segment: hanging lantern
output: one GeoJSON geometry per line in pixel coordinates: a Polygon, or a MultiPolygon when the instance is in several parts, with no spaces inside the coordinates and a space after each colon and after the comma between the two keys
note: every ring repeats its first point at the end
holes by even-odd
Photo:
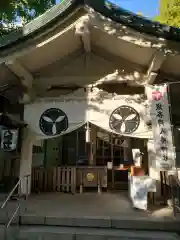
{"type": "Polygon", "coordinates": [[[90,141],[90,131],[89,122],[87,122],[86,129],[86,143],[89,143],[90,141]]]}

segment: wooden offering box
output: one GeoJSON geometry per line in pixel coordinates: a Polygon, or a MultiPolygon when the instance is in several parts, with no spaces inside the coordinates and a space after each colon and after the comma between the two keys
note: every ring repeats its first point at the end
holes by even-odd
{"type": "Polygon", "coordinates": [[[77,186],[80,187],[80,192],[82,192],[84,187],[87,188],[96,188],[97,186],[98,192],[101,192],[101,188],[107,188],[107,167],[88,166],[83,166],[81,167],[77,167],[77,186]]]}

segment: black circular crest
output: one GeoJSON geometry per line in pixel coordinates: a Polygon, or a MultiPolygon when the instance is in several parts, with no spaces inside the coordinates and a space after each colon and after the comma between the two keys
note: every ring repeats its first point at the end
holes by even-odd
{"type": "Polygon", "coordinates": [[[63,131],[67,130],[68,126],[68,119],[66,114],[61,110],[57,108],[50,108],[43,112],[43,113],[40,118],[39,122],[39,126],[41,130],[45,135],[54,136],[59,134],[63,131]]]}
{"type": "Polygon", "coordinates": [[[138,112],[133,108],[129,106],[123,105],[113,111],[110,117],[109,121],[109,125],[111,129],[119,133],[128,134],[135,132],[139,126],[140,122],[140,117],[138,112]]]}

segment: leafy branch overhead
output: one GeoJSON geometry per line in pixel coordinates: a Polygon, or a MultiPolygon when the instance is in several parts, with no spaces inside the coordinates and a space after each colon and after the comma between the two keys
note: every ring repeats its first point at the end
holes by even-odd
{"type": "Polygon", "coordinates": [[[23,25],[43,13],[51,7],[56,4],[56,0],[0,0],[0,35],[1,35],[5,34],[21,25],[23,25]]]}
{"type": "Polygon", "coordinates": [[[160,0],[160,5],[159,12],[160,12],[159,16],[156,17],[155,20],[161,22],[161,23],[176,27],[180,27],[180,0],[160,0]]]}

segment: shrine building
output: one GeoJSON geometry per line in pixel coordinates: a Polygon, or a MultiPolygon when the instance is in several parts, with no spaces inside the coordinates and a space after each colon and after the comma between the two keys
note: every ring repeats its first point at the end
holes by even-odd
{"type": "MultiPolygon", "coordinates": [[[[156,120],[164,124],[167,130],[170,125],[170,114],[166,108],[161,102],[161,94],[166,94],[164,98],[168,102],[168,83],[177,82],[180,76],[179,62],[180,58],[180,30],[157,23],[124,10],[104,0],[92,1],[64,0],[20,29],[0,39],[0,70],[1,78],[0,82],[2,91],[1,97],[3,102],[2,113],[2,119],[7,118],[5,123],[1,122],[1,132],[8,134],[7,130],[17,130],[16,135],[17,148],[8,150],[9,146],[1,139],[1,166],[0,181],[5,181],[10,176],[22,178],[27,175],[31,177],[28,186],[24,184],[23,191],[36,192],[84,192],[93,189],[98,192],[120,190],[129,190],[129,176],[146,176],[155,182],[155,188],[154,192],[155,198],[161,197],[162,176],[165,171],[176,167],[175,154],[178,150],[178,144],[172,156],[164,153],[157,156],[157,139],[155,138],[156,120]],[[151,100],[157,100],[161,109],[154,108],[154,113],[152,117],[151,100]]],[[[164,152],[174,146],[171,131],[168,136],[169,142],[159,148],[164,152]]]]}

